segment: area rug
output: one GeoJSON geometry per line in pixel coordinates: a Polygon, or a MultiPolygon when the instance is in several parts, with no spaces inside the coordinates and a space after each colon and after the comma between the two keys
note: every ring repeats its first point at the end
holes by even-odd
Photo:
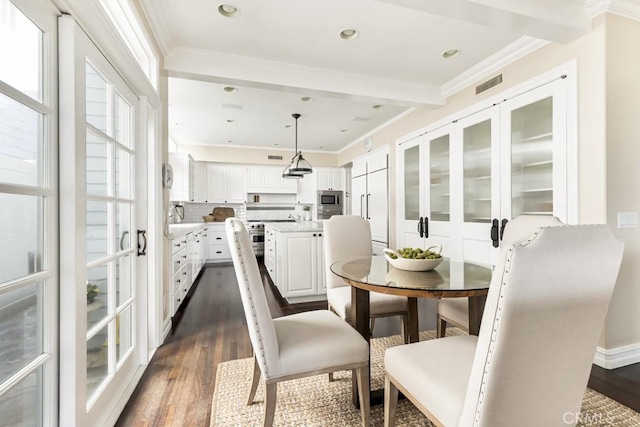
{"type": "MultiPolygon", "coordinates": [[[[351,404],[351,374],[346,372],[335,373],[335,381],[329,383],[327,374],[279,383],[274,426],[361,426],[360,412],[351,404]]],[[[252,376],[253,360],[249,358],[221,363],[218,367],[212,407],[211,426],[261,426],[264,407],[264,382],[259,385],[254,405],[246,406],[252,376]]],[[[587,389],[585,394],[581,414],[568,414],[568,422],[578,418],[582,420],[578,425],[585,426],[607,426],[640,427],[640,414],[593,390],[587,389]]],[[[399,334],[395,336],[371,339],[371,383],[372,389],[384,388],[384,370],[383,365],[384,349],[403,343],[399,334]]],[[[396,426],[432,426],[428,419],[423,415],[407,400],[399,400],[396,426]]],[[[383,405],[376,405],[371,408],[371,426],[383,426],[383,405]]],[[[420,341],[435,338],[435,331],[420,332],[420,341]]],[[[454,328],[447,330],[447,336],[464,333],[454,328]]]]}

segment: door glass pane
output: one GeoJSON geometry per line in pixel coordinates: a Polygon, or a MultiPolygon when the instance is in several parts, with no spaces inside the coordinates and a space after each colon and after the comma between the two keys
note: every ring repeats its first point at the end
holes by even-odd
{"type": "Polygon", "coordinates": [[[95,392],[108,375],[108,325],[97,331],[99,332],[87,341],[87,380],[86,384],[87,390],[87,402],[92,398],[95,392]]]}
{"type": "Polygon", "coordinates": [[[105,317],[108,312],[109,289],[108,282],[108,264],[102,264],[87,271],[87,332],[105,317]]]}
{"type": "Polygon", "coordinates": [[[44,198],[39,196],[31,196],[0,193],[0,206],[4,207],[0,212],[0,233],[3,243],[0,247],[0,283],[28,275],[42,270],[42,257],[44,245],[43,236],[45,232],[44,227],[44,198]]]}
{"type": "Polygon", "coordinates": [[[512,158],[512,217],[524,214],[553,214],[553,192],[552,173],[553,167],[552,142],[553,138],[552,129],[552,98],[550,97],[512,111],[511,115],[512,131],[511,136],[512,158]]]}
{"type": "Polygon", "coordinates": [[[419,172],[420,158],[420,149],[419,145],[417,145],[404,151],[404,170],[405,210],[405,220],[418,220],[419,216],[420,202],[419,172]]]}
{"type": "Polygon", "coordinates": [[[42,353],[42,311],[43,307],[41,283],[36,283],[0,293],[0,383],[5,381],[36,358],[42,353]]]}
{"type": "Polygon", "coordinates": [[[126,151],[118,147],[116,148],[115,177],[115,181],[116,197],[125,198],[130,198],[132,194],[132,190],[133,180],[131,176],[131,160],[132,156],[126,151]]]}
{"type": "Polygon", "coordinates": [[[0,397],[0,426],[42,426],[42,395],[43,385],[42,374],[43,368],[39,367],[30,374],[14,387],[10,389],[7,393],[0,397]]]}
{"type": "Polygon", "coordinates": [[[130,298],[132,294],[131,289],[131,256],[128,255],[123,257],[119,257],[117,261],[116,278],[116,305],[119,306],[130,298]]]}
{"type": "Polygon", "coordinates": [[[0,58],[2,58],[2,66],[0,66],[0,79],[6,83],[38,101],[42,101],[42,86],[41,82],[42,68],[42,31],[8,0],[0,0],[0,58]]]}
{"type": "Polygon", "coordinates": [[[120,95],[116,93],[115,98],[115,127],[114,138],[123,145],[129,148],[131,147],[131,107],[120,95]]]}
{"type": "Polygon", "coordinates": [[[41,114],[10,98],[0,93],[0,182],[14,184],[32,186],[42,186],[42,150],[42,130],[43,120],[41,114]]]}
{"type": "Polygon", "coordinates": [[[97,71],[87,62],[86,65],[86,122],[98,129],[108,134],[108,87],[107,83],[97,71]]]}
{"type": "Polygon", "coordinates": [[[116,349],[117,361],[120,362],[129,349],[133,346],[132,333],[132,314],[131,305],[128,305],[116,318],[116,349]]]}
{"type": "Polygon", "coordinates": [[[444,135],[430,142],[430,219],[434,221],[450,221],[450,191],[449,146],[449,135],[444,135]]]}
{"type": "Polygon", "coordinates": [[[491,216],[491,121],[487,120],[463,129],[463,145],[464,185],[464,222],[486,223],[490,222],[491,216]]]}
{"type": "Polygon", "coordinates": [[[87,244],[86,248],[87,254],[87,262],[91,262],[106,256],[108,249],[107,233],[108,213],[109,203],[105,202],[91,201],[87,201],[87,225],[86,236],[87,244]]]}
{"type": "Polygon", "coordinates": [[[109,161],[109,148],[108,143],[92,133],[86,132],[86,167],[87,193],[97,195],[108,195],[109,161]]]}

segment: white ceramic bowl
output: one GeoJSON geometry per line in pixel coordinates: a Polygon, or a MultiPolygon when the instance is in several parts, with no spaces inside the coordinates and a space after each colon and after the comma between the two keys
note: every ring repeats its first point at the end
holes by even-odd
{"type": "MultiPolygon", "coordinates": [[[[403,258],[398,254],[396,250],[388,249],[389,248],[383,250],[387,260],[392,266],[398,269],[412,271],[430,271],[437,267],[444,259],[442,256],[436,259],[409,259],[403,258]],[[396,259],[392,258],[390,254],[398,256],[396,259]]],[[[442,248],[440,245],[436,245],[427,249],[439,254],[442,248]]]]}

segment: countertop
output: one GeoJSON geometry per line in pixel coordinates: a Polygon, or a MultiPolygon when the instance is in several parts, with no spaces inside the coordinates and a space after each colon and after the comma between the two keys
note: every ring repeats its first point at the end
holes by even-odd
{"type": "Polygon", "coordinates": [[[174,239],[194,231],[203,226],[209,226],[213,225],[220,226],[224,226],[224,222],[215,222],[211,223],[205,222],[200,222],[196,223],[169,224],[169,233],[167,237],[170,239],[174,239]]]}
{"type": "Polygon", "coordinates": [[[264,222],[265,227],[269,227],[273,229],[278,232],[283,232],[287,233],[296,232],[319,232],[323,231],[323,225],[322,221],[303,221],[298,223],[294,222],[264,222]]]}

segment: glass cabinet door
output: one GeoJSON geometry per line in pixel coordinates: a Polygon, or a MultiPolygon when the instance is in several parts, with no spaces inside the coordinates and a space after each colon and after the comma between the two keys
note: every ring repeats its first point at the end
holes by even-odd
{"type": "Polygon", "coordinates": [[[405,192],[404,197],[404,220],[412,220],[416,221],[419,219],[420,211],[420,145],[416,145],[404,151],[404,188],[405,192]]]}
{"type": "Polygon", "coordinates": [[[492,215],[492,137],[491,120],[489,119],[469,126],[463,129],[463,168],[464,222],[479,223],[491,223],[492,215]]]}
{"type": "Polygon", "coordinates": [[[502,201],[501,218],[510,219],[522,214],[535,215],[555,215],[565,222],[567,214],[567,186],[566,157],[567,143],[566,122],[565,81],[561,79],[534,90],[510,99],[502,105],[501,120],[503,128],[501,147],[502,157],[502,201]]]}
{"type": "Polygon", "coordinates": [[[429,147],[430,153],[430,174],[429,178],[430,196],[430,215],[429,219],[433,221],[450,221],[450,152],[449,148],[450,142],[450,135],[446,134],[430,141],[429,147]]]}

